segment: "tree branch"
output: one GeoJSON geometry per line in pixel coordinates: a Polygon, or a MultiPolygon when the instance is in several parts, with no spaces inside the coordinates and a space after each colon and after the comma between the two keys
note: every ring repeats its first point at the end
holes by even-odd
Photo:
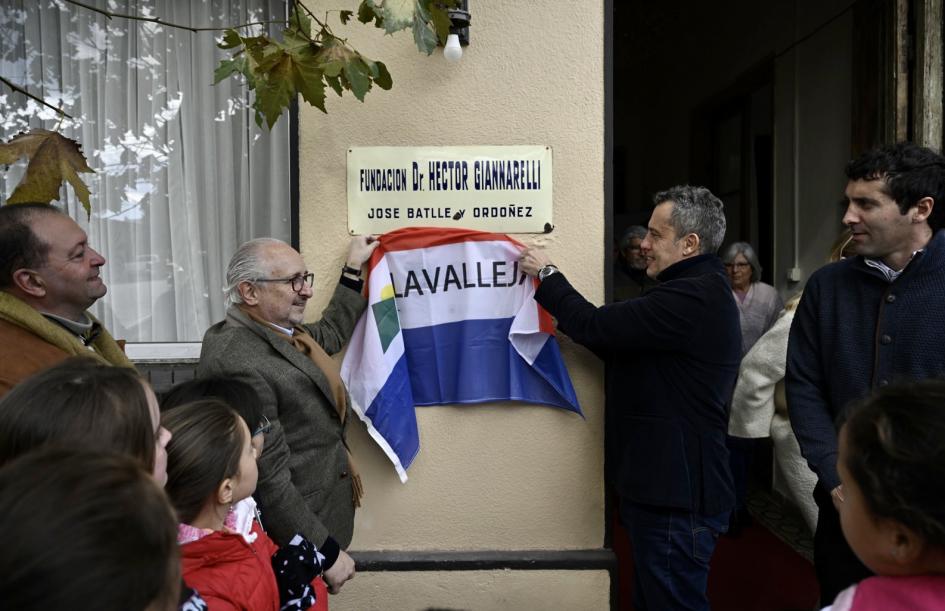
{"type": "Polygon", "coordinates": [[[0,81],[16,92],[20,93],[37,102],[53,110],[60,115],[73,120],[73,117],[60,108],[54,106],[48,103],[43,99],[32,94],[25,89],[8,80],[2,76],[0,76],[0,81]]]}
{"type": "Polygon", "coordinates": [[[117,18],[154,23],[173,28],[185,30],[196,33],[202,31],[221,31],[231,29],[239,29],[257,25],[281,24],[286,25],[286,20],[274,20],[251,22],[232,26],[212,27],[194,27],[165,21],[158,17],[150,17],[115,13],[86,4],[77,0],[64,0],[64,2],[80,7],[105,16],[109,19],[117,18]]]}
{"type": "Polygon", "coordinates": [[[327,23],[327,18],[324,22],[320,19],[300,0],[293,0],[296,7],[296,11],[298,11],[298,7],[300,7],[323,29],[329,34],[333,37],[338,38],[331,31],[331,30],[327,23]]]}

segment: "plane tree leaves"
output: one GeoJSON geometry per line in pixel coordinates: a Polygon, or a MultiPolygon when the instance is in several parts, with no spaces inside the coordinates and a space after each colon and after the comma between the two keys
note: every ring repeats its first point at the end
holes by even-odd
{"type": "Polygon", "coordinates": [[[6,165],[25,157],[29,159],[24,177],[17,186],[8,200],[7,204],[34,202],[46,203],[59,199],[63,181],[69,182],[87,213],[91,215],[90,192],[78,173],[92,173],[78,143],[55,132],[42,129],[35,129],[14,136],[9,142],[0,143],[0,164],[6,165]]]}
{"type": "Polygon", "coordinates": [[[433,30],[440,43],[445,45],[451,25],[450,19],[444,6],[453,7],[457,5],[457,2],[450,2],[444,3],[437,0],[425,0],[421,8],[425,9],[419,13],[425,22],[432,25],[433,30]]]}
{"type": "Polygon", "coordinates": [[[414,26],[417,0],[382,0],[375,3],[382,17],[386,33],[391,34],[408,28],[414,26]]]}
{"type": "MultiPolygon", "coordinates": [[[[367,58],[334,33],[328,23],[317,17],[302,0],[290,0],[291,11],[280,36],[243,34],[248,24],[225,29],[217,45],[230,53],[230,57],[221,61],[214,73],[214,84],[233,77],[242,78],[253,95],[253,107],[257,124],[272,127],[297,97],[326,113],[326,85],[341,97],[346,89],[361,102],[374,85],[385,90],[390,90],[394,82],[385,63],[367,58]]],[[[7,164],[24,157],[29,159],[24,177],[6,203],[33,201],[48,202],[59,198],[62,182],[69,182],[87,212],[91,211],[88,189],[78,174],[92,171],[76,142],[51,131],[35,129],[0,144],[0,164],[7,164]]],[[[430,55],[439,43],[445,43],[450,24],[447,9],[457,5],[457,0],[362,0],[357,11],[339,10],[339,21],[345,26],[356,17],[363,24],[372,23],[387,34],[410,29],[419,50],[430,55]]],[[[161,21],[167,27],[192,28],[161,21]]]]}
{"type": "Polygon", "coordinates": [[[444,44],[449,33],[450,20],[446,9],[457,6],[457,0],[362,0],[358,13],[358,19],[363,23],[374,21],[376,27],[385,29],[386,34],[390,34],[410,28],[414,36],[414,40],[419,50],[429,55],[436,49],[438,43],[444,44]]]}

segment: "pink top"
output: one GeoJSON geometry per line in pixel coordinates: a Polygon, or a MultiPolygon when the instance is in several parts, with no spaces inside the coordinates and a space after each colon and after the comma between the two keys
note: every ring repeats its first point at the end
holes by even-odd
{"type": "Polygon", "coordinates": [[[826,608],[832,611],[920,611],[945,609],[945,575],[920,575],[916,576],[877,576],[871,577],[841,592],[831,606],[826,608]]]}

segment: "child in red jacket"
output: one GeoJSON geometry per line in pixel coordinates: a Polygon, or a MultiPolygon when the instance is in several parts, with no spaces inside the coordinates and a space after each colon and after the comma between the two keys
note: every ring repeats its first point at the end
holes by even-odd
{"type": "Polygon", "coordinates": [[[200,592],[211,610],[307,610],[316,603],[311,583],[321,572],[323,557],[310,542],[298,536],[280,550],[258,524],[253,496],[257,481],[256,453],[247,424],[236,412],[222,401],[211,399],[182,405],[163,413],[162,424],[173,434],[168,447],[168,480],[165,489],[178,514],[180,523],[178,541],[180,545],[183,577],[186,583],[200,592]]]}

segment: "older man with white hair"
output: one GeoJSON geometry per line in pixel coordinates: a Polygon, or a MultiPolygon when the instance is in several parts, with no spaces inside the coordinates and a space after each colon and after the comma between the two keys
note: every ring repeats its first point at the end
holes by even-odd
{"type": "Polygon", "coordinates": [[[326,558],[325,581],[333,594],[354,574],[354,562],[344,550],[351,542],[355,509],[359,504],[362,489],[344,440],[350,402],[336,363],[329,356],[343,349],[366,305],[361,280],[362,267],[379,243],[372,236],[354,237],[337,287],[319,322],[303,324],[305,307],[313,292],[313,276],[299,252],[284,242],[267,237],[244,243],[231,258],[226,275],[228,308],[226,318],[206,331],[197,376],[227,375],[250,383],[260,395],[263,412],[272,424],[265,441],[265,448],[258,462],[259,476],[256,494],[263,512],[263,521],[271,537],[282,546],[298,532],[317,545],[326,558]]]}

